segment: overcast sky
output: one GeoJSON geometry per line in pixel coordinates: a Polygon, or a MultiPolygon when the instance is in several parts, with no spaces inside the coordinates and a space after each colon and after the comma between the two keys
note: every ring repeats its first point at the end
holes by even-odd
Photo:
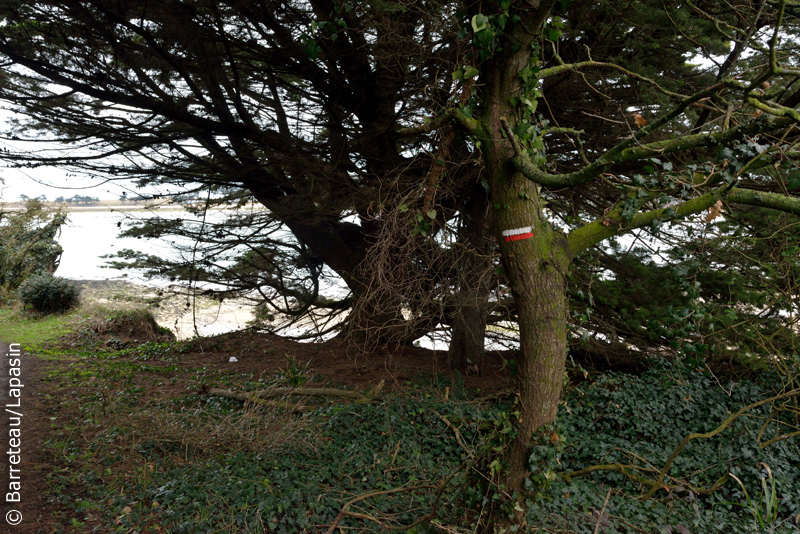
{"type": "MultiPolygon", "coordinates": [[[[128,197],[134,197],[140,194],[167,193],[150,188],[145,190],[137,190],[131,181],[109,180],[80,176],[58,168],[41,168],[27,169],[8,168],[0,156],[0,202],[17,202],[22,194],[32,199],[44,195],[49,201],[61,196],[68,198],[76,195],[96,197],[103,200],[117,199],[126,191],[128,197]]],[[[28,148],[25,144],[0,135],[0,151],[7,149],[12,152],[28,148]]],[[[4,123],[14,115],[9,110],[0,108],[0,132],[9,129],[4,123]]],[[[30,145],[30,150],[39,150],[42,146],[30,145]]]]}
{"type": "Polygon", "coordinates": [[[109,182],[105,183],[101,180],[78,177],[73,175],[67,176],[66,171],[54,168],[42,169],[26,169],[22,170],[2,168],[0,172],[0,178],[5,183],[0,183],[0,202],[14,202],[19,200],[21,194],[31,198],[45,195],[49,201],[61,196],[68,198],[76,195],[96,197],[102,199],[118,199],[127,188],[128,197],[136,196],[136,191],[132,184],[125,188],[121,182],[109,182]]]}

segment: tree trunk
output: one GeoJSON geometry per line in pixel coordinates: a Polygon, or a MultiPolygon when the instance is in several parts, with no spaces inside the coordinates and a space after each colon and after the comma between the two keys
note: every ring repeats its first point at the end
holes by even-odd
{"type": "Polygon", "coordinates": [[[448,360],[451,368],[466,372],[468,367],[481,373],[484,354],[486,323],[488,316],[489,281],[492,267],[491,251],[493,246],[493,240],[486,235],[487,218],[489,219],[489,199],[481,184],[475,183],[469,199],[461,209],[462,221],[459,240],[465,247],[465,254],[459,262],[459,272],[458,289],[453,302],[451,339],[448,354],[448,360]]]}
{"type": "Polygon", "coordinates": [[[505,481],[509,492],[522,490],[525,478],[529,475],[528,459],[531,446],[541,440],[534,434],[537,430],[556,421],[558,405],[560,399],[567,348],[567,306],[565,277],[567,264],[551,251],[556,244],[545,236],[539,242],[527,245],[532,249],[522,253],[503,255],[507,270],[514,283],[520,333],[520,350],[518,362],[518,393],[520,417],[518,435],[510,445],[507,458],[508,474],[505,481]]]}
{"type": "Polygon", "coordinates": [[[475,369],[481,372],[484,354],[485,332],[487,317],[487,300],[484,295],[474,294],[469,294],[466,290],[459,293],[457,297],[456,307],[453,316],[452,332],[448,355],[448,360],[451,368],[466,372],[468,368],[475,369]]]}
{"type": "MultiPolygon", "coordinates": [[[[520,348],[517,365],[518,433],[506,447],[503,454],[504,469],[498,480],[501,492],[516,505],[516,517],[512,520],[495,515],[487,520],[489,528],[494,521],[501,528],[523,523],[525,513],[524,484],[529,474],[529,457],[538,429],[555,422],[560,398],[567,347],[567,319],[566,275],[571,259],[566,235],[553,229],[543,212],[544,204],[537,186],[516,170],[513,162],[514,152],[501,123],[507,119],[511,124],[509,130],[513,132],[517,110],[509,104],[508,95],[517,94],[524,88],[518,74],[522,66],[530,63],[529,49],[521,46],[518,55],[512,47],[505,47],[501,57],[484,71],[487,90],[479,135],[496,218],[495,234],[500,246],[503,264],[510,280],[516,307],[520,332],[520,348]]],[[[545,17],[553,2],[542,2],[537,16],[545,17]]]]}
{"type": "MultiPolygon", "coordinates": [[[[567,345],[567,316],[566,275],[570,261],[566,236],[552,228],[542,214],[542,203],[537,187],[517,172],[509,176],[500,174],[494,182],[493,201],[498,206],[496,227],[505,269],[513,288],[520,331],[520,349],[518,363],[518,435],[508,446],[505,458],[507,469],[500,481],[506,495],[521,503],[524,483],[530,472],[529,461],[531,446],[541,439],[535,434],[540,428],[555,422],[561,392],[567,345]]],[[[519,511],[517,521],[521,520],[524,513],[519,511]]]]}

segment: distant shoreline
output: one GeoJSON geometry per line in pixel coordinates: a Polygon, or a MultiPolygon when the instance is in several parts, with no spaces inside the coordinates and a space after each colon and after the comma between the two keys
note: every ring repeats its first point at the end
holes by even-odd
{"type": "MultiPolygon", "coordinates": [[[[43,206],[53,209],[61,207],[63,211],[68,213],[77,212],[103,212],[126,211],[143,211],[147,210],[168,211],[184,211],[186,208],[182,205],[169,200],[157,201],[128,201],[124,203],[118,200],[101,200],[93,204],[85,205],[70,204],[65,202],[61,203],[49,201],[42,202],[43,206]]],[[[26,210],[24,203],[18,202],[10,202],[6,203],[0,202],[0,211],[14,212],[26,210]]],[[[256,204],[255,208],[259,209],[263,207],[256,204]]],[[[213,209],[226,209],[224,208],[214,207],[213,209]]]]}
{"type": "MultiPolygon", "coordinates": [[[[168,200],[162,201],[146,202],[142,201],[136,202],[130,201],[123,203],[118,200],[101,200],[95,203],[79,205],[63,202],[42,201],[43,206],[53,209],[61,207],[64,212],[91,212],[145,210],[155,209],[160,211],[183,210],[185,209],[182,205],[174,203],[168,200]]],[[[0,209],[7,211],[23,211],[25,208],[25,204],[21,202],[11,202],[7,203],[0,203],[0,209]]]]}

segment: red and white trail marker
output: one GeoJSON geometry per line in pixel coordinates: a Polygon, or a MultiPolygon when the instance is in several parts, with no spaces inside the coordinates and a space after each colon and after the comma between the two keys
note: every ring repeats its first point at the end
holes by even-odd
{"type": "Polygon", "coordinates": [[[529,226],[526,227],[506,230],[502,231],[502,235],[503,235],[506,242],[528,239],[533,237],[532,228],[529,226]]]}

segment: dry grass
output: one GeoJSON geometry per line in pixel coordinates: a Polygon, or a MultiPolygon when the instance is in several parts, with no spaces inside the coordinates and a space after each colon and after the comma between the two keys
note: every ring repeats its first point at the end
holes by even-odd
{"type": "Polygon", "coordinates": [[[158,325],[152,313],[145,309],[115,309],[95,304],[81,306],[80,313],[74,315],[70,322],[71,334],[62,337],[61,345],[65,347],[74,347],[95,348],[100,344],[104,344],[114,349],[125,347],[130,343],[137,344],[146,342],[157,341],[161,342],[174,340],[175,336],[158,325]]]}
{"type": "Polygon", "coordinates": [[[314,449],[316,432],[307,417],[299,416],[284,408],[268,406],[245,405],[239,411],[225,412],[209,408],[199,408],[177,411],[168,404],[145,406],[132,411],[129,405],[117,401],[115,406],[107,406],[94,422],[102,430],[92,438],[88,436],[90,441],[106,440],[111,434],[116,445],[129,451],[131,457],[144,446],[156,448],[166,455],[179,459],[200,458],[223,454],[276,452],[288,448],[314,449]]]}
{"type": "Polygon", "coordinates": [[[179,413],[167,412],[139,413],[127,421],[139,442],[147,442],[162,445],[165,450],[179,450],[188,455],[233,454],[240,452],[254,452],[259,453],[278,450],[289,447],[310,447],[313,442],[312,430],[303,417],[299,417],[282,408],[253,406],[244,406],[241,412],[222,414],[202,409],[179,413]]]}

